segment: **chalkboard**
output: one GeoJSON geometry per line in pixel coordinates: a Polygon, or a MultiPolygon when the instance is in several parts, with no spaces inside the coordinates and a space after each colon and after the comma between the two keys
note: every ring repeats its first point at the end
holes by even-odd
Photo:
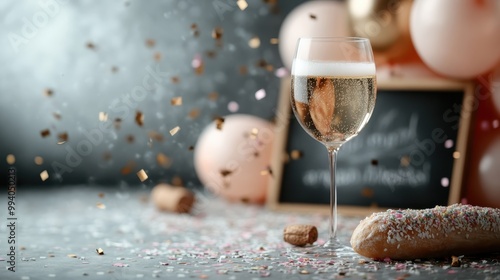
{"type": "MultiPolygon", "coordinates": [[[[343,145],[339,151],[337,165],[337,184],[339,213],[364,215],[374,211],[390,208],[409,208],[420,209],[459,202],[471,118],[474,100],[472,84],[446,80],[389,80],[383,82],[379,82],[375,109],[370,120],[360,134],[343,145]]],[[[272,164],[273,176],[270,180],[268,206],[273,209],[314,211],[327,212],[329,208],[330,187],[328,155],[325,147],[307,134],[290,112],[290,80],[287,78],[282,81],[281,95],[277,114],[276,133],[272,164]]]]}

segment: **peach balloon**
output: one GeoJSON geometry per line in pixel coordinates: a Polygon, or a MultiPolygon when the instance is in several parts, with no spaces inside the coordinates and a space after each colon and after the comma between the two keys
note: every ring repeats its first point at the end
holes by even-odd
{"type": "Polygon", "coordinates": [[[348,15],[346,7],[344,3],[337,1],[309,1],[300,5],[290,12],[282,23],[279,34],[279,50],[283,65],[290,70],[293,59],[296,49],[297,40],[301,37],[335,37],[350,36],[348,15]]]}
{"type": "Polygon", "coordinates": [[[206,127],[201,134],[196,145],[194,157],[195,170],[201,182],[214,193],[231,201],[240,201],[252,203],[265,203],[268,182],[270,174],[269,169],[274,136],[274,125],[260,118],[249,115],[236,114],[226,116],[220,128],[213,122],[206,127]]]}
{"type": "Polygon", "coordinates": [[[410,18],[410,32],[415,47],[422,60],[433,70],[442,75],[463,79],[470,79],[491,70],[500,59],[500,1],[496,0],[416,0],[413,5],[410,18]]]}

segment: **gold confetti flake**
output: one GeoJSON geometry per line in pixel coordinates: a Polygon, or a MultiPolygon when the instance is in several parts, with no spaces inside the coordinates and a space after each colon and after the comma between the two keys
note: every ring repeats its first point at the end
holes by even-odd
{"type": "Polygon", "coordinates": [[[155,46],[156,42],[154,39],[147,39],[145,42],[146,46],[150,48],[153,48],[155,46]]]}
{"type": "Polygon", "coordinates": [[[221,117],[218,117],[214,119],[216,127],[218,130],[222,130],[224,122],[225,122],[225,119],[221,117]]]}
{"type": "Polygon", "coordinates": [[[170,135],[173,136],[181,129],[179,128],[181,127],[177,126],[175,127],[169,131],[170,135]]]}
{"type": "Polygon", "coordinates": [[[13,165],[15,163],[16,159],[14,155],[12,154],[8,154],[6,158],[6,160],[9,165],[13,165]]]}
{"type": "Polygon", "coordinates": [[[97,49],[96,48],[95,44],[91,42],[88,42],[86,45],[87,48],[93,50],[97,49]]]}
{"type": "Polygon", "coordinates": [[[155,52],[153,56],[154,60],[158,62],[161,61],[162,57],[162,53],[160,52],[155,52]]]}
{"type": "Polygon", "coordinates": [[[200,110],[196,108],[194,109],[193,109],[188,113],[190,114],[188,114],[191,119],[193,119],[197,118],[200,114],[200,110]]]}
{"type": "Polygon", "coordinates": [[[456,151],[453,153],[453,158],[455,159],[459,159],[460,157],[460,152],[456,151]]]}
{"type": "Polygon", "coordinates": [[[37,155],[34,159],[35,164],[38,165],[42,165],[44,161],[42,157],[38,156],[37,155]]]}
{"type": "Polygon", "coordinates": [[[101,204],[100,202],[96,204],[96,207],[100,209],[106,209],[106,207],[102,202],[101,204]]]}
{"type": "Polygon", "coordinates": [[[164,140],[164,136],[160,133],[156,131],[152,130],[148,132],[148,136],[149,138],[158,142],[162,142],[164,140]]]}
{"type": "Polygon", "coordinates": [[[77,258],[77,255],[75,254],[68,254],[67,257],[72,258],[77,258]]]}
{"type": "Polygon", "coordinates": [[[109,152],[105,152],[102,154],[102,158],[104,161],[108,161],[111,160],[112,156],[113,155],[109,152]]]}
{"type": "Polygon", "coordinates": [[[248,7],[248,3],[244,0],[238,0],[237,3],[237,4],[241,11],[243,11],[248,7]]]}
{"type": "Polygon", "coordinates": [[[212,31],[212,38],[217,39],[215,40],[219,40],[222,39],[223,33],[223,29],[220,27],[215,27],[212,31]]]}
{"type": "Polygon", "coordinates": [[[99,121],[104,122],[106,122],[108,119],[108,114],[105,112],[99,112],[99,121]]]}
{"type": "Polygon", "coordinates": [[[97,248],[96,251],[98,255],[104,255],[104,252],[102,248],[97,248]]]}
{"type": "Polygon", "coordinates": [[[136,125],[143,126],[144,122],[144,114],[143,116],[142,112],[138,111],[137,110],[135,118],[135,122],[138,124],[136,125]]]}
{"type": "Polygon", "coordinates": [[[212,92],[208,94],[208,99],[211,101],[216,101],[218,98],[219,94],[216,92],[212,92]]]}
{"type": "Polygon", "coordinates": [[[42,181],[46,181],[49,177],[49,175],[47,171],[45,170],[40,173],[40,177],[42,181]]]}
{"type": "Polygon", "coordinates": [[[69,138],[68,133],[64,132],[63,133],[59,133],[58,136],[58,140],[57,144],[59,145],[63,144],[68,141],[69,138]]]}
{"type": "Polygon", "coordinates": [[[175,97],[171,99],[171,105],[174,106],[178,106],[182,105],[182,97],[175,97]]]}
{"type": "Polygon", "coordinates": [[[261,171],[260,174],[261,175],[263,176],[268,175],[272,175],[273,173],[272,174],[272,169],[269,167],[265,168],[267,169],[261,171]]]}
{"type": "Polygon", "coordinates": [[[62,118],[61,114],[55,112],[54,111],[53,116],[56,120],[60,120],[62,118]]]}
{"type": "Polygon", "coordinates": [[[275,44],[279,44],[279,39],[277,38],[271,38],[270,40],[270,44],[277,45],[275,44]]]}
{"type": "Polygon", "coordinates": [[[171,181],[171,184],[174,186],[183,186],[183,182],[182,178],[178,176],[174,176],[171,181]]]}
{"type": "Polygon", "coordinates": [[[225,169],[222,169],[221,171],[220,169],[220,173],[222,177],[226,177],[232,174],[233,172],[233,171],[225,169]]]}
{"type": "Polygon", "coordinates": [[[259,37],[255,36],[256,37],[251,38],[248,43],[248,45],[252,48],[257,48],[259,47],[261,42],[260,41],[259,37]]]}
{"type": "Polygon", "coordinates": [[[148,179],[148,176],[146,172],[142,169],[140,170],[139,170],[136,174],[140,180],[142,182],[143,182],[148,179]]]}
{"type": "Polygon", "coordinates": [[[50,136],[50,130],[48,129],[44,129],[46,130],[42,130],[40,133],[43,138],[50,136]]]}
{"type": "Polygon", "coordinates": [[[290,158],[293,160],[297,160],[301,158],[302,158],[303,154],[301,151],[297,150],[292,150],[290,153],[290,158]]]}
{"type": "Polygon", "coordinates": [[[172,162],[170,158],[166,155],[160,152],[160,153],[157,154],[156,158],[157,164],[164,168],[166,168],[165,169],[170,167],[172,162]]]}
{"type": "Polygon", "coordinates": [[[48,88],[46,88],[45,90],[44,88],[43,94],[47,97],[51,97],[53,94],[54,93],[52,89],[48,88]]]}

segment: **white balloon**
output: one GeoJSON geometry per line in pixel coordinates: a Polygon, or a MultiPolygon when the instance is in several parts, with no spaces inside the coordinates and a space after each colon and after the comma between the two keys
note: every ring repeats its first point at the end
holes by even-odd
{"type": "Polygon", "coordinates": [[[492,69],[500,59],[500,0],[484,0],[480,1],[472,0],[416,0],[413,5],[410,17],[410,32],[415,48],[422,59],[430,68],[440,74],[455,78],[466,79],[473,78],[492,69]]]}
{"type": "Polygon", "coordinates": [[[283,64],[290,70],[294,55],[295,55],[297,40],[301,37],[341,37],[350,36],[350,32],[347,9],[343,2],[335,1],[311,1],[301,4],[289,13],[283,22],[279,34],[279,50],[283,64]]]}

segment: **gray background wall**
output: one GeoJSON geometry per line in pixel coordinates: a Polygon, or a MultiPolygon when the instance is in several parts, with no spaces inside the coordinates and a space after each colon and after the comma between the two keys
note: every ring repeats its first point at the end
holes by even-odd
{"type": "Polygon", "coordinates": [[[249,7],[242,12],[233,0],[69,1],[56,0],[26,1],[0,1],[0,155],[1,185],[5,184],[8,165],[5,159],[10,153],[15,156],[19,184],[36,185],[97,183],[114,185],[139,182],[134,172],[142,168],[148,171],[150,182],[169,181],[178,175],[187,186],[199,186],[193,166],[193,152],[188,147],[194,146],[201,131],[214,117],[230,114],[228,102],[236,102],[239,106],[237,113],[251,114],[271,120],[276,106],[279,81],[274,72],[259,66],[259,61],[264,60],[275,69],[282,67],[277,45],[270,44],[270,39],[278,37],[281,23],[288,12],[304,1],[296,0],[283,0],[273,5],[273,1],[247,0],[249,7]],[[170,168],[159,167],[155,157],[160,151],[172,160],[170,168]],[[192,66],[193,59],[201,59],[205,65],[203,74],[197,75],[192,66]],[[211,33],[216,26],[223,28],[223,37],[218,41],[213,39],[211,33]],[[151,130],[163,135],[163,141],[150,142],[148,134],[151,130]],[[260,48],[251,48],[247,42],[254,36],[260,37],[260,48]],[[182,106],[171,106],[170,99],[182,96],[182,106]],[[257,100],[254,93],[263,88],[267,94],[264,99],[257,100]],[[58,134],[68,134],[67,143],[58,145],[58,134]],[[137,110],[143,114],[143,125],[139,126],[135,120],[137,110]],[[48,170],[50,178],[42,183],[39,173],[48,170]],[[108,122],[99,121],[99,112],[107,112],[108,122]],[[121,128],[115,129],[112,125],[116,118],[122,119],[121,128]],[[178,125],[182,129],[172,137],[168,131],[178,125]],[[124,175],[121,170],[132,163],[132,172],[124,175]],[[39,166],[33,161],[37,155],[45,160],[39,166]],[[51,135],[42,138],[41,131],[48,129],[51,135]],[[200,113],[195,119],[189,116],[193,110],[200,113]],[[219,97],[213,101],[209,98],[214,91],[219,97]],[[248,70],[246,74],[239,73],[242,66],[248,70]],[[49,88],[53,94],[47,97],[44,93],[49,88]],[[147,40],[154,40],[154,46],[148,46],[147,40]],[[197,36],[191,27],[197,25],[197,36]],[[74,156],[75,151],[83,156],[74,156]]]}

